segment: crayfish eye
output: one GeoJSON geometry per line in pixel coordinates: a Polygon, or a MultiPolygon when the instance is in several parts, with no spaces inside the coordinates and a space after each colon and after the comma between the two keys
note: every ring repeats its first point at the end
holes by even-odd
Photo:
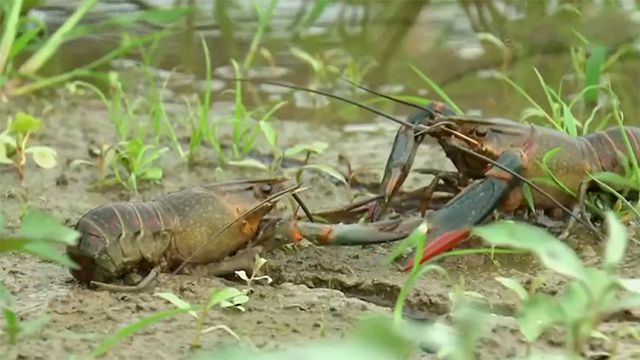
{"type": "Polygon", "coordinates": [[[268,184],[264,184],[263,186],[262,184],[261,190],[263,193],[264,194],[269,194],[271,193],[273,189],[272,185],[268,184]]]}
{"type": "Polygon", "coordinates": [[[479,127],[474,129],[474,135],[477,137],[485,137],[487,134],[487,130],[488,129],[479,127]]]}

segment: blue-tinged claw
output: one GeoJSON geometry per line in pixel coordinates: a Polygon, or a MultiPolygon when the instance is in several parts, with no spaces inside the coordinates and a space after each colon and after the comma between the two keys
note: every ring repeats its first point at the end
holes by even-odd
{"type": "MultiPolygon", "coordinates": [[[[376,221],[384,209],[384,204],[388,203],[407,178],[413,164],[417,150],[424,138],[425,134],[415,135],[413,128],[402,125],[397,132],[385,168],[382,183],[382,189],[384,197],[383,204],[378,206],[373,213],[371,219],[376,221]]],[[[417,110],[406,120],[410,123],[416,125],[420,124],[427,125],[434,120],[433,113],[437,113],[445,115],[454,115],[455,113],[444,104],[437,102],[433,102],[426,108],[433,111],[417,110]]]]}
{"type": "MultiPolygon", "coordinates": [[[[472,184],[460,193],[442,208],[431,215],[428,220],[429,230],[427,234],[428,242],[421,257],[420,264],[456,246],[468,237],[471,227],[478,224],[488,217],[505,200],[505,197],[519,182],[499,168],[493,167],[487,173],[487,177],[472,184]]],[[[505,152],[496,162],[519,174],[527,163],[522,151],[512,150],[505,152]]],[[[402,270],[407,272],[413,265],[413,253],[402,270]]]]}

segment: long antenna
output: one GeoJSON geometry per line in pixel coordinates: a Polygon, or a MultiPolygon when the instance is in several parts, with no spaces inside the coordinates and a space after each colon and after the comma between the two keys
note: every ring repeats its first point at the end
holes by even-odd
{"type": "Polygon", "coordinates": [[[233,220],[226,224],[213,235],[212,238],[205,242],[183,261],[181,265],[177,269],[173,271],[173,275],[177,274],[188,262],[190,260],[200,251],[213,240],[219,236],[223,232],[232,226],[232,225],[258,210],[269,202],[275,199],[299,188],[303,184],[296,184],[282,190],[270,196],[259,203],[257,205],[241,214],[233,220]]]}

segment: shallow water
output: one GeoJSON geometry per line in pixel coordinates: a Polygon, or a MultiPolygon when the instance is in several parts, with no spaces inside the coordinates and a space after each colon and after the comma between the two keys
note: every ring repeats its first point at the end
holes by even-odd
{"type": "MultiPolygon", "coordinates": [[[[310,12],[314,2],[289,0],[276,2],[271,22],[244,77],[289,81],[302,86],[321,85],[328,90],[363,99],[374,99],[371,95],[353,93],[349,86],[328,77],[327,67],[335,67],[342,75],[385,92],[442,100],[407,64],[413,65],[436,82],[465,112],[519,119],[530,104],[502,80],[493,78],[492,72],[502,71],[548,110],[547,102],[535,73],[535,67],[553,89],[558,89],[562,81],[562,94],[569,96],[580,90],[582,81],[567,75],[574,74],[570,47],[580,44],[576,32],[594,44],[606,46],[610,55],[625,47],[632,48],[607,70],[614,89],[619,95],[626,122],[635,125],[640,113],[640,60],[638,54],[639,16],[633,1],[614,1],[619,6],[608,6],[606,1],[579,2],[575,9],[554,1],[524,2],[492,1],[486,2],[440,1],[330,1],[314,22],[306,26],[295,26],[310,12]],[[293,55],[297,48],[318,61],[316,70],[307,62],[293,55]],[[488,32],[507,46],[502,49],[487,41],[478,40],[488,32]]],[[[198,9],[174,34],[160,41],[152,65],[164,69],[179,69],[203,79],[205,71],[200,36],[204,36],[211,54],[214,77],[230,77],[234,75],[230,62],[233,58],[243,65],[258,25],[256,12],[249,1],[158,1],[146,2],[163,8],[191,4],[198,9]]],[[[105,30],[89,37],[73,41],[60,54],[56,71],[76,67],[117,44],[121,30],[105,30]]],[[[370,114],[349,111],[349,105],[328,101],[322,109],[308,110],[300,99],[298,106],[284,109],[282,117],[319,123],[369,122],[374,117],[370,114]]],[[[138,7],[125,1],[103,4],[92,12],[94,17],[101,18],[138,7]]],[[[44,11],[44,17],[52,24],[65,19],[61,12],[44,11]]],[[[393,113],[408,114],[412,109],[386,104],[384,108],[393,113]]],[[[51,5],[72,8],[74,1],[50,1],[51,5]]],[[[143,25],[131,28],[133,33],[148,33],[152,27],[143,25]]],[[[579,119],[587,118],[591,111],[588,107],[573,114],[579,119]]],[[[265,10],[269,1],[258,1],[265,10]]],[[[183,90],[190,93],[195,88],[187,86],[183,90]]]]}

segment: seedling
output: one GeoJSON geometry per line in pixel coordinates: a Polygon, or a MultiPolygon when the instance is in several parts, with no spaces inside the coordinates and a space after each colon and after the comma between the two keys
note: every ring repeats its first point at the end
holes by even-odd
{"type": "Polygon", "coordinates": [[[56,152],[53,148],[45,146],[27,146],[30,136],[41,128],[41,120],[32,116],[22,112],[18,112],[14,119],[9,119],[7,127],[0,135],[0,163],[14,165],[17,171],[20,180],[24,180],[24,169],[26,162],[27,154],[31,154],[34,161],[38,166],[47,169],[51,169],[57,165],[56,152]]]}
{"type": "Polygon", "coordinates": [[[115,160],[112,164],[115,180],[129,190],[138,191],[138,185],[140,181],[157,181],[162,179],[164,170],[155,164],[168,149],[167,147],[159,148],[153,145],[144,145],[140,139],[134,139],[130,141],[120,143],[116,150],[115,160]],[[121,168],[126,174],[125,176],[121,175],[121,168]]]}
{"type": "Polygon", "coordinates": [[[222,329],[226,331],[239,341],[239,337],[230,329],[224,325],[218,325],[207,328],[203,330],[202,328],[205,317],[211,308],[217,305],[224,308],[234,307],[241,311],[245,311],[241,305],[249,300],[245,293],[233,288],[226,288],[219,291],[213,289],[210,294],[207,304],[203,307],[197,307],[184,300],[172,293],[156,293],[155,295],[164,299],[174,304],[177,308],[187,312],[197,320],[194,329],[194,334],[190,345],[195,348],[200,347],[200,336],[213,330],[222,329]]]}
{"type": "Polygon", "coordinates": [[[259,272],[260,268],[261,268],[266,264],[267,260],[263,258],[256,254],[254,263],[253,270],[251,277],[247,277],[245,270],[235,271],[235,274],[240,278],[245,281],[249,290],[252,290],[251,284],[255,281],[265,280],[268,285],[273,281],[269,276],[265,275],[261,276],[256,276],[259,272]]]}
{"type": "MultiPolygon", "coordinates": [[[[38,210],[28,209],[22,219],[21,225],[15,234],[8,234],[4,232],[4,218],[0,213],[0,255],[11,252],[18,252],[33,255],[45,260],[49,260],[70,268],[77,268],[76,264],[65,255],[60,254],[55,246],[62,245],[74,245],[79,234],[75,230],[67,228],[48,215],[38,210]]],[[[15,345],[19,339],[33,334],[43,326],[48,320],[46,316],[27,321],[22,321],[14,309],[13,298],[0,280],[0,305],[5,321],[4,331],[9,345],[15,345]]]]}
{"type": "Polygon", "coordinates": [[[558,298],[542,293],[530,294],[515,279],[500,279],[501,283],[514,290],[523,303],[517,312],[521,331],[527,342],[533,342],[546,331],[557,325],[563,326],[567,334],[566,344],[568,352],[578,355],[584,353],[586,342],[593,336],[604,336],[597,332],[598,325],[606,316],[621,311],[631,310],[640,306],[640,279],[628,279],[617,275],[617,268],[624,257],[628,240],[626,230],[612,212],[606,212],[608,239],[606,245],[603,265],[599,267],[585,267],[575,253],[564,243],[554,237],[545,230],[531,225],[502,221],[474,228],[472,233],[481,237],[493,245],[514,247],[527,250],[535,254],[545,267],[562,275],[569,277],[570,281],[558,298]]]}

